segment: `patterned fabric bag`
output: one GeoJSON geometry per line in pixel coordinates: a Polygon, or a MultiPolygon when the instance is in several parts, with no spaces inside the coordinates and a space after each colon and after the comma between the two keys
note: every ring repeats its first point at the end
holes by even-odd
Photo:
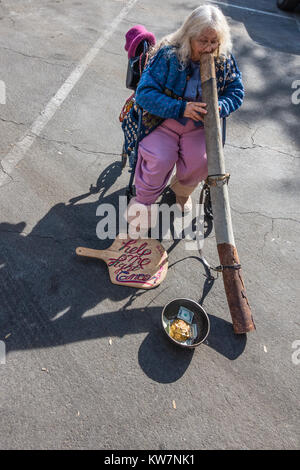
{"type": "Polygon", "coordinates": [[[133,93],[126,101],[123,107],[119,116],[119,121],[122,122],[123,122],[126,116],[127,115],[134,104],[135,102],[135,93],[133,93]]]}

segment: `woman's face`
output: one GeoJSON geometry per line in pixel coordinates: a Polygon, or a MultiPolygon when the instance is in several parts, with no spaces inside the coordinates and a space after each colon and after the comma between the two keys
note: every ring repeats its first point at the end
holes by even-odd
{"type": "Polygon", "coordinates": [[[210,28],[207,28],[202,31],[202,33],[192,39],[191,40],[191,58],[194,62],[200,60],[200,56],[204,53],[212,53],[218,48],[219,44],[219,39],[216,31],[210,28]]]}

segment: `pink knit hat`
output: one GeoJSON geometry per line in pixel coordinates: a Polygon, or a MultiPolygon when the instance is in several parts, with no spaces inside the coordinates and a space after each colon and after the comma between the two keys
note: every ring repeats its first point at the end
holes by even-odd
{"type": "Polygon", "coordinates": [[[146,30],[146,28],[142,25],[136,25],[130,29],[126,34],[125,36],[126,40],[125,50],[128,51],[128,58],[131,58],[135,56],[135,53],[137,48],[141,41],[147,40],[148,41],[150,45],[154,45],[156,41],[154,34],[146,30]]]}

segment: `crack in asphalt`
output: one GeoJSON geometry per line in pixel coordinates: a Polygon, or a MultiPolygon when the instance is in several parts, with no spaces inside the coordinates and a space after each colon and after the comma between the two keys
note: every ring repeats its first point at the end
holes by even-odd
{"type": "Polygon", "coordinates": [[[253,139],[253,136],[251,136],[252,144],[252,146],[249,146],[235,145],[227,143],[225,144],[226,146],[236,148],[241,150],[248,149],[252,149],[259,148],[271,150],[274,152],[279,153],[293,159],[300,159],[300,155],[299,157],[282,151],[268,146],[255,143],[253,139]]]}
{"type": "MultiPolygon", "coordinates": [[[[12,182],[13,181],[14,181],[13,177],[8,173],[5,171],[2,165],[1,159],[0,162],[0,171],[5,175],[10,178],[11,182],[10,180],[8,184],[12,182]]],[[[8,186],[7,185],[7,184],[5,184],[0,187],[8,186]]]]}
{"type": "Polygon", "coordinates": [[[273,151],[280,153],[289,157],[289,158],[293,158],[295,159],[300,158],[294,155],[282,151],[266,145],[263,145],[255,143],[255,135],[259,128],[256,128],[251,136],[251,140],[254,147],[266,148],[273,151]]]}
{"type": "MultiPolygon", "coordinates": [[[[255,129],[250,137],[252,144],[251,146],[245,145],[235,145],[230,143],[226,143],[226,146],[236,148],[241,150],[248,149],[252,149],[259,148],[271,150],[273,151],[294,159],[299,159],[300,157],[283,151],[266,145],[262,145],[255,142],[255,135],[256,133],[259,129],[259,127],[255,129]]],[[[245,123],[249,129],[252,129],[248,122],[244,120],[240,121],[245,123]]]]}
{"type": "Polygon", "coordinates": [[[68,65],[55,62],[51,62],[46,59],[46,58],[29,54],[24,53],[20,51],[15,50],[11,48],[10,48],[0,45],[0,49],[4,49],[17,54],[34,59],[36,59],[51,65],[56,65],[62,67],[69,68],[74,66],[74,63],[72,62],[68,64],[68,65]]]}
{"type": "Polygon", "coordinates": [[[121,153],[106,152],[102,151],[98,151],[87,149],[83,149],[74,144],[71,143],[67,141],[58,140],[54,139],[50,139],[48,138],[31,132],[32,135],[40,139],[56,143],[63,145],[67,145],[74,148],[80,152],[85,153],[97,154],[101,154],[109,156],[116,156],[120,157],[121,153]]]}
{"type": "Polygon", "coordinates": [[[291,218],[279,217],[275,217],[269,216],[265,214],[261,213],[257,211],[250,211],[244,212],[238,211],[238,210],[231,207],[231,210],[241,215],[246,215],[250,214],[255,215],[259,215],[266,218],[273,220],[271,221],[278,220],[283,220],[290,221],[298,223],[300,223],[300,220],[295,219],[291,218]]]}
{"type": "Polygon", "coordinates": [[[21,122],[17,122],[13,120],[9,120],[1,117],[0,118],[1,121],[11,123],[16,125],[20,125],[28,127],[28,124],[21,122]]]}

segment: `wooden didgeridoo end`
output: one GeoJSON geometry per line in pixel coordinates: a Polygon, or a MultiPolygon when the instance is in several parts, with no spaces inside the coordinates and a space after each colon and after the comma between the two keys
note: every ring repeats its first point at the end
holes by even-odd
{"type": "MultiPolygon", "coordinates": [[[[251,312],[246,293],[245,286],[243,281],[241,269],[234,269],[226,268],[222,271],[223,275],[224,286],[226,294],[233,325],[234,331],[237,334],[247,333],[256,329],[251,312]]],[[[228,243],[222,243],[217,245],[221,265],[228,266],[235,264],[240,264],[236,247],[228,243]]]]}

